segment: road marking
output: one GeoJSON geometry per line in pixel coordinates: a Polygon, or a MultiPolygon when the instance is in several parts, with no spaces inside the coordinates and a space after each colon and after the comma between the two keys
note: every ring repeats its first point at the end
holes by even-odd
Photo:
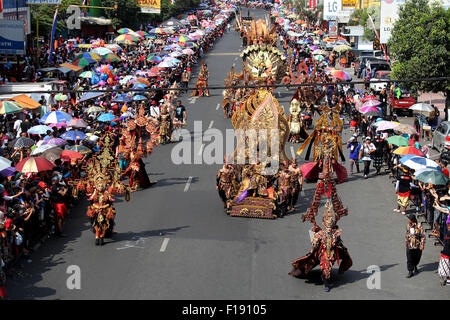
{"type": "Polygon", "coordinates": [[[293,146],[291,146],[290,149],[292,158],[295,159],[296,157],[296,156],[293,146]]]}
{"type": "Polygon", "coordinates": [[[202,144],[199,150],[198,155],[201,156],[202,156],[203,148],[204,148],[204,144],[202,144]]]}
{"type": "Polygon", "coordinates": [[[281,97],[281,93],[279,91],[278,93],[279,99],[281,97]]]}
{"type": "Polygon", "coordinates": [[[209,123],[208,129],[211,129],[213,125],[214,121],[215,120],[211,120],[210,125],[209,123]]]}
{"type": "Polygon", "coordinates": [[[220,107],[220,103],[218,103],[216,109],[217,111],[220,107]]]}
{"type": "Polygon", "coordinates": [[[184,192],[187,192],[189,188],[193,178],[194,177],[190,176],[189,177],[184,189],[184,192]]]}
{"type": "Polygon", "coordinates": [[[170,238],[164,238],[162,245],[160,249],[160,252],[165,252],[166,249],[169,242],[170,238]]]}
{"type": "Polygon", "coordinates": [[[199,97],[195,96],[197,97],[193,97],[189,98],[190,101],[190,105],[191,104],[197,103],[196,102],[199,97]]]}

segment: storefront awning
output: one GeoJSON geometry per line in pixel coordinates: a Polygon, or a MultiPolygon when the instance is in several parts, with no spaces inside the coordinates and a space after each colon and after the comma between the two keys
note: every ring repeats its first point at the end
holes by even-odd
{"type": "Polygon", "coordinates": [[[62,63],[64,64],[60,64],[59,67],[63,67],[68,68],[75,72],[77,72],[83,69],[84,68],[79,67],[69,63],[62,63]]]}
{"type": "Polygon", "coordinates": [[[40,104],[31,98],[24,94],[22,94],[14,97],[8,100],[12,100],[19,104],[21,107],[29,109],[35,109],[41,107],[41,104],[40,104]]]}

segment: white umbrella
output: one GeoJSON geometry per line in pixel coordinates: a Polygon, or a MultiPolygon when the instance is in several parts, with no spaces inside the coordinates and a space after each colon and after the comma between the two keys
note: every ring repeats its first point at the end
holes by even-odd
{"type": "Polygon", "coordinates": [[[434,110],[434,109],[430,104],[422,103],[417,103],[413,105],[408,109],[411,110],[421,112],[433,112],[434,110]]]}
{"type": "Polygon", "coordinates": [[[170,52],[169,56],[174,57],[178,57],[183,55],[182,53],[178,51],[175,51],[171,53],[170,52]]]}
{"type": "Polygon", "coordinates": [[[58,146],[51,144],[42,144],[36,148],[32,151],[30,155],[36,155],[45,152],[45,151],[53,148],[58,147],[58,146]]]}
{"type": "Polygon", "coordinates": [[[11,161],[5,158],[0,156],[0,171],[5,169],[11,167],[11,163],[12,163],[11,161]]]}

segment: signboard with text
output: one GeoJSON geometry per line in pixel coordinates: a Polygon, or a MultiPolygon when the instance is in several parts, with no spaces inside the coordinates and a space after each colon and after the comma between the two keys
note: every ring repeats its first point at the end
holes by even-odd
{"type": "Polygon", "coordinates": [[[342,10],[342,4],[341,0],[324,0],[324,8],[323,19],[326,20],[337,20],[337,18],[338,12],[342,10]]]}
{"type": "Polygon", "coordinates": [[[0,54],[4,54],[25,55],[25,46],[24,39],[25,41],[24,32],[24,22],[19,20],[8,20],[2,19],[0,22],[0,54]]]}
{"type": "Polygon", "coordinates": [[[345,8],[355,8],[357,4],[356,0],[342,0],[342,7],[345,8]]]}
{"type": "Polygon", "coordinates": [[[331,37],[337,37],[338,35],[338,24],[336,20],[333,20],[328,22],[328,35],[331,37]]]}
{"type": "Polygon", "coordinates": [[[398,14],[399,6],[405,2],[405,0],[381,0],[380,17],[380,43],[385,44],[387,43],[391,35],[391,32],[394,26],[395,21],[398,19],[398,14]]]}
{"type": "Polygon", "coordinates": [[[4,9],[2,15],[2,19],[9,20],[17,20],[17,14],[20,20],[24,22],[24,31],[27,35],[31,33],[31,22],[30,7],[19,7],[18,9],[14,8],[15,9],[4,9]]]}
{"type": "Polygon", "coordinates": [[[146,13],[153,13],[160,14],[161,12],[161,0],[137,0],[137,3],[140,8],[141,8],[141,12],[146,13]]]}
{"type": "Polygon", "coordinates": [[[29,5],[40,4],[49,4],[60,5],[62,1],[63,0],[28,0],[25,2],[29,5]]]}

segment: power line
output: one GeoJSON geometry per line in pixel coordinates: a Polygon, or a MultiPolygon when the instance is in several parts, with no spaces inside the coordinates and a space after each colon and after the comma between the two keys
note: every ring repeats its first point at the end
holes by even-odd
{"type": "Polygon", "coordinates": [[[291,84],[275,84],[267,85],[263,84],[235,86],[220,86],[198,87],[190,87],[184,88],[180,87],[176,88],[145,88],[135,89],[131,88],[121,89],[109,89],[95,90],[91,89],[83,90],[78,90],[70,89],[64,90],[18,91],[13,91],[0,93],[1,94],[16,94],[39,93],[85,93],[89,92],[100,93],[110,93],[117,92],[121,93],[132,92],[143,93],[153,91],[174,91],[197,90],[206,90],[204,89],[213,90],[236,89],[276,88],[287,88],[310,87],[325,86],[341,84],[360,84],[383,83],[389,83],[393,82],[398,83],[425,82],[431,82],[446,81],[450,80],[450,77],[433,77],[431,78],[419,78],[396,80],[380,80],[375,82],[371,81],[356,81],[334,82],[307,83],[291,84]]]}

